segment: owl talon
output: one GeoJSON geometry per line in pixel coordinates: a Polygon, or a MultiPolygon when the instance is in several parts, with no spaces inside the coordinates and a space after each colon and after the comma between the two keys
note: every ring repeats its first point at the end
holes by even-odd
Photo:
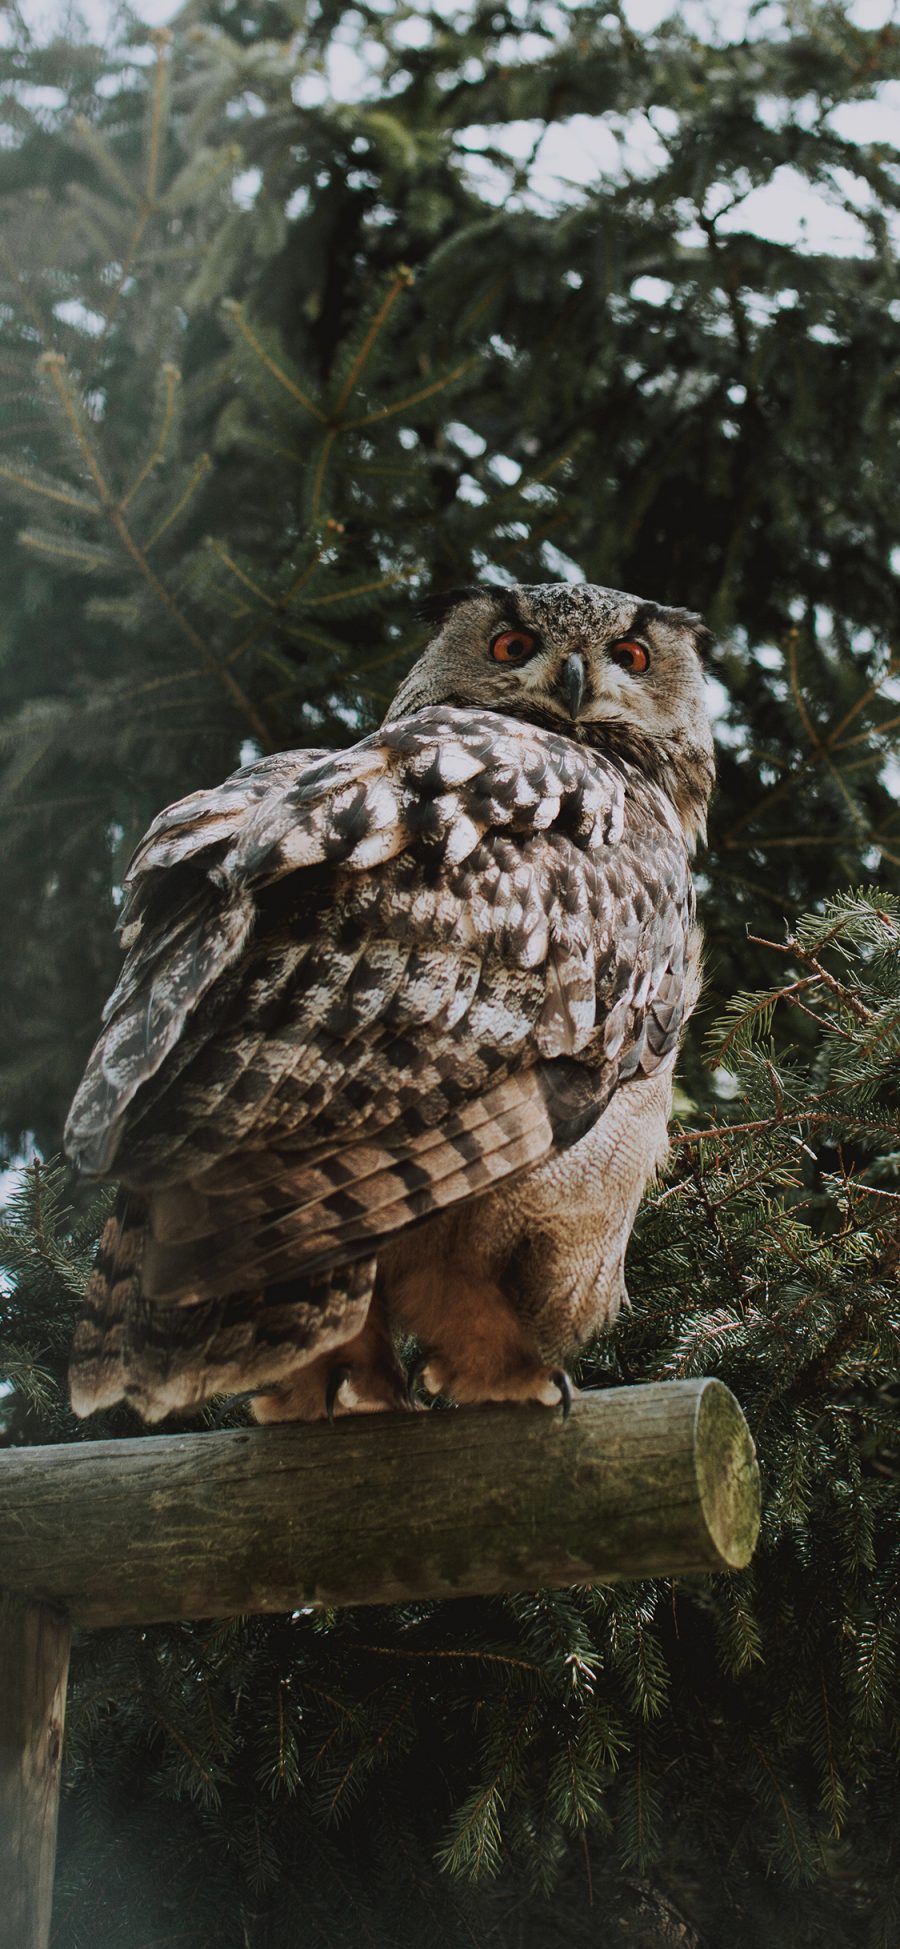
{"type": "Polygon", "coordinates": [[[277,1391],[275,1387],[252,1387],[226,1396],[216,1415],[215,1426],[220,1426],[230,1411],[236,1408],[247,1405],[264,1396],[272,1395],[277,1391]]]}
{"type": "Polygon", "coordinates": [[[427,1357],[421,1352],[414,1356],[405,1370],[405,1379],[406,1397],[410,1407],[415,1408],[418,1404],[420,1386],[427,1362],[427,1357]]]}
{"type": "Polygon", "coordinates": [[[556,1368],[551,1371],[551,1378],[558,1387],[560,1392],[560,1401],[563,1421],[569,1417],[574,1397],[574,1389],[569,1375],[564,1368],[556,1368]]]}
{"type": "Polygon", "coordinates": [[[325,1398],[326,1415],[329,1422],[333,1424],[335,1419],[334,1409],[343,1383],[351,1377],[351,1368],[346,1365],[339,1365],[331,1369],[326,1385],[325,1398]]]}

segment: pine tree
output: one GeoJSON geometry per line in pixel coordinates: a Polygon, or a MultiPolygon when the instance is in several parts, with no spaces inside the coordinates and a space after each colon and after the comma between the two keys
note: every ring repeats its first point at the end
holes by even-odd
{"type": "MultiPolygon", "coordinates": [[[[628,1262],[634,1313],[584,1363],[587,1385],[718,1372],[749,1414],[767,1487],[763,1541],[752,1571],[727,1578],[98,1635],[76,1651],[56,1940],[110,1944],[460,1943],[819,1944],[885,1949],[896,1940],[897,1401],[900,932],[893,511],[897,501],[897,326],[892,276],[896,152],[841,132],[900,68],[898,31],[857,29],[841,5],[787,7],[779,34],[719,46],[672,20],[637,36],[617,9],[474,8],[469,17],[201,1],[166,35],[132,29],[111,53],[76,39],[37,47],[24,30],[2,51],[8,138],[0,153],[5,601],[2,635],[4,906],[12,924],[0,1032],[6,1141],[51,1151],[113,974],[116,888],[130,849],[159,806],[265,748],[352,740],[378,719],[423,635],[415,593],[474,580],[586,577],[701,607],[714,624],[721,782],[701,874],[709,995],[685,1058],[670,1173],[646,1204],[628,1262]],[[849,256],[770,243],[742,224],[741,200],[783,168],[857,212],[860,246],[849,256]],[[585,190],[553,184],[541,152],[577,115],[632,144],[585,190]],[[354,49],[359,79],[347,101],[327,81],[336,45],[354,49]]],[[[75,1425],[64,1399],[66,1345],[101,1216],[59,1165],[30,1167],[3,1235],[2,1365],[7,1442],[135,1433],[124,1412],[75,1425]]]]}

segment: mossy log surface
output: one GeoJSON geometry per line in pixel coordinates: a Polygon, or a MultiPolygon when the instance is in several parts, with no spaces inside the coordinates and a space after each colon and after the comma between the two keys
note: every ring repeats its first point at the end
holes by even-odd
{"type": "Polygon", "coordinates": [[[567,1421],[558,1412],[512,1406],[355,1417],[324,1424],[80,1443],[9,1451],[0,1458],[0,1587],[64,1609],[79,1624],[101,1626],[288,1610],[307,1604],[340,1605],[455,1596],[740,1568],[751,1558],[759,1524],[759,1485],[753,1444],[739,1405],[722,1382],[706,1379],[618,1388],[578,1395],[567,1421]]]}

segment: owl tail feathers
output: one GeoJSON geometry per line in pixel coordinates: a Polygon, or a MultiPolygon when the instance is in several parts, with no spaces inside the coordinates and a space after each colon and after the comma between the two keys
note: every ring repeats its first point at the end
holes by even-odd
{"type": "Polygon", "coordinates": [[[299,1368],[351,1338],[363,1327],[371,1302],[375,1273],[375,1260],[361,1259],[338,1270],[214,1298],[187,1291],[171,1302],[144,1296],[140,1276],[150,1227],[149,1201],[123,1190],[105,1227],[73,1343],[69,1376],[72,1408],[80,1418],[124,1400],[148,1423],[197,1411],[211,1396],[260,1390],[291,1377],[299,1368]]]}
{"type": "Polygon", "coordinates": [[[69,1369],[70,1399],[75,1414],[81,1417],[110,1406],[123,1397],[125,1377],[123,1351],[128,1308],[140,1294],[140,1273],[147,1235],[147,1204],[142,1198],[123,1190],[106,1222],[84,1298],[82,1314],[75,1333],[69,1369]]]}

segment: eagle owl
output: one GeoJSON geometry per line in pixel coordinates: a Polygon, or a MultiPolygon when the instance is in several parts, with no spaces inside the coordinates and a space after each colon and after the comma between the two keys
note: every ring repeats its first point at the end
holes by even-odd
{"type": "Polygon", "coordinates": [[[697,997],[699,954],[689,856],[704,826],[714,767],[698,650],[708,634],[694,615],[593,585],[551,585],[463,589],[431,605],[435,634],[399,691],[382,728],[341,753],[305,749],[266,757],[163,811],[139,846],[129,871],[121,931],[128,954],[67,1125],[67,1150],[86,1174],[119,1178],[123,1191],[104,1232],[72,1353],[72,1401],[81,1415],[125,1397],[147,1421],[193,1410],[213,1393],[249,1392],[258,1421],[305,1419],[409,1404],[396,1342],[415,1338],[424,1390],[460,1401],[517,1400],[569,1407],[566,1358],[615,1316],[624,1295],[623,1257],[643,1186],[666,1154],[672,1078],[682,1027],[697,997]]]}

